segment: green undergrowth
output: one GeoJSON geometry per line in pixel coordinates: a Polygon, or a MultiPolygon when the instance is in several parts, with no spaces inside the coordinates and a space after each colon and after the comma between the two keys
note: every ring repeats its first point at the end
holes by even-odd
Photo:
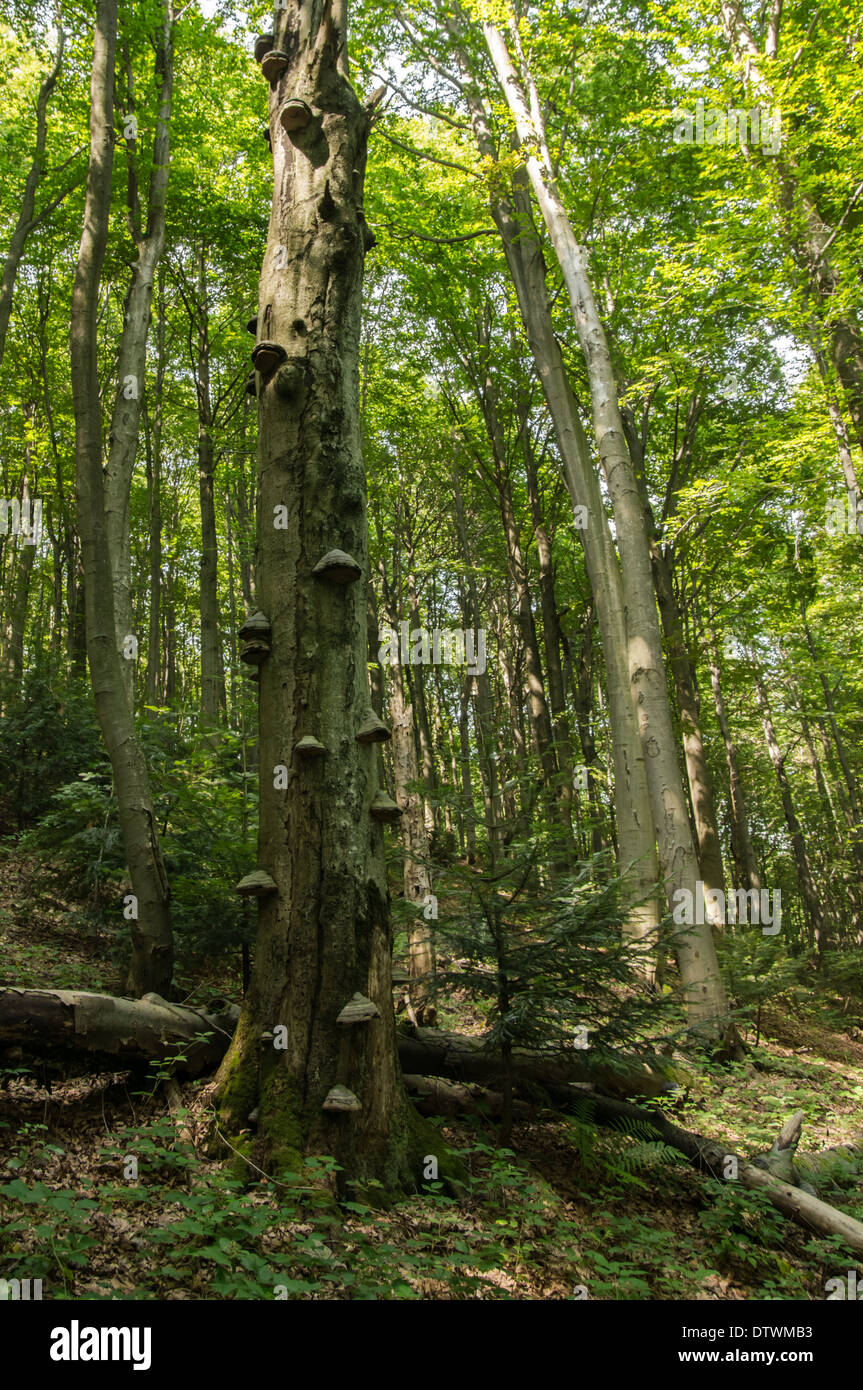
{"type": "MultiPolygon", "coordinates": [[[[555,1279],[561,1296],[581,1279],[572,1232],[559,1198],[508,1151],[477,1143],[460,1153],[469,1167],[459,1201],[447,1194],[441,1181],[428,1181],[420,1194],[382,1210],[363,1202],[343,1202],[337,1218],[327,1191],[336,1165],[331,1158],[307,1159],[303,1171],[277,1184],[262,1181],[252,1186],[217,1165],[202,1164],[189,1147],[178,1142],[174,1121],[162,1119],[115,1131],[100,1152],[106,1179],[88,1190],[14,1177],[0,1185],[4,1213],[0,1220],[0,1245],[17,1278],[42,1278],[45,1299],[325,1299],[518,1298],[520,1284],[555,1279]]],[[[64,1146],[44,1143],[40,1159],[62,1173],[64,1146]]],[[[24,1158],[7,1161],[7,1171],[23,1167],[24,1158]]],[[[28,1136],[28,1157],[34,1154],[35,1133],[28,1136]]]]}

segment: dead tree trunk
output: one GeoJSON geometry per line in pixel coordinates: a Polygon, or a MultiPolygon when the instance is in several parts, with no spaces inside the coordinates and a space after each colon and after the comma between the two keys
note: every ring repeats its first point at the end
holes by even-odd
{"type": "Polygon", "coordinates": [[[391,933],[384,866],[382,820],[398,819],[398,811],[379,788],[377,746],[358,738],[369,711],[366,587],[369,576],[366,486],[360,446],[358,360],[363,263],[371,239],[362,209],[369,111],[361,106],[348,80],[346,5],[338,0],[289,0],[275,11],[274,47],[263,56],[274,163],[273,202],[259,293],[254,367],[258,407],[258,529],[256,589],[264,620],[250,654],[260,662],[259,737],[261,780],[257,874],[239,887],[258,896],[258,934],[253,976],[235,1038],[219,1074],[220,1127],[237,1149],[250,1111],[259,1110],[252,1161],[271,1174],[297,1169],[304,1154],[332,1154],[340,1165],[342,1183],[381,1180],[389,1189],[417,1181],[420,1171],[406,1128],[413,1121],[399,1084],[390,991],[391,933]],[[338,1018],[356,993],[368,1000],[368,1011],[355,1021],[338,1018]]]}

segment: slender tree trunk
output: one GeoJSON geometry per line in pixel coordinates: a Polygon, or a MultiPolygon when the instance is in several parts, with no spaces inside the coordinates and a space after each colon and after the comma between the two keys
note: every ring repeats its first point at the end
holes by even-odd
{"type": "MultiPolygon", "coordinates": [[[[686,642],[670,564],[662,547],[657,543],[652,547],[654,572],[659,608],[681,724],[686,767],[697,842],[700,871],[705,890],[725,890],[725,880],[713,790],[701,728],[700,714],[694,685],[693,668],[686,642]]],[[[711,919],[715,928],[721,925],[718,916],[711,919]]]]}
{"type": "MultiPolygon", "coordinates": [[[[632,937],[649,939],[658,926],[660,911],[655,886],[659,877],[655,835],[644,760],[627,669],[623,595],[618,563],[590,453],[553,326],[543,258],[531,219],[524,167],[515,173],[513,202],[500,197],[492,199],[492,215],[499,231],[533,358],[552,419],[564,470],[564,476],[579,523],[578,535],[584,549],[586,568],[597,608],[605,660],[612,732],[612,754],[614,765],[614,796],[619,832],[619,867],[627,876],[627,929],[632,937]]],[[[465,67],[466,89],[477,146],[483,156],[494,158],[496,151],[485,110],[465,67]]]]}
{"type": "Polygon", "coordinates": [[[752,844],[748,812],[739,760],[728,717],[721,681],[721,671],[718,644],[711,616],[710,645],[710,673],[717,719],[725,748],[729,779],[732,850],[738,870],[739,879],[746,889],[761,892],[762,881],[752,844]]]}
{"type": "MultiPolygon", "coordinates": [[[[584,251],[578,242],[556,187],[538,96],[529,74],[523,72],[527,95],[499,30],[489,22],[482,23],[488,50],[524,147],[527,172],[563,273],[573,317],[588,372],[596,441],[612,501],[621,561],[627,629],[630,679],[638,717],[663,876],[671,903],[681,891],[695,901],[698,864],[676,752],[644,515],[620,413],[614,368],[590,281],[584,251]]],[[[676,935],[676,951],[692,1023],[707,1040],[727,1039],[732,1048],[737,1045],[708,922],[676,935]]],[[[508,30],[518,52],[519,43],[514,23],[508,30]]]]}
{"type": "MultiPolygon", "coordinates": [[[[129,172],[128,207],[129,231],[139,252],[126,300],[118,358],[118,377],[111,422],[110,441],[104,484],[107,537],[112,575],[116,646],[121,653],[126,639],[134,634],[131,583],[130,494],[139,438],[146,371],[146,354],[155,274],[165,246],[165,212],[170,162],[170,133],[174,73],[172,0],[164,0],[161,25],[156,38],[155,72],[160,92],[145,224],[138,201],[137,182],[137,139],[127,138],[127,160],[129,172]]],[[[135,662],[123,661],[121,669],[130,710],[133,702],[135,662]]]]}
{"type": "Polygon", "coordinates": [[[272,627],[259,685],[260,797],[258,864],[273,886],[259,901],[258,938],[252,981],[233,1043],[220,1070],[221,1127],[235,1147],[252,1109],[259,1111],[251,1161],[277,1177],[297,1166],[303,1153],[331,1154],[341,1167],[340,1183],[380,1181],[390,1189],[419,1178],[418,1156],[409,1154],[406,1102],[399,1084],[391,993],[391,939],[381,825],[370,813],[378,791],[378,749],[355,738],[369,707],[366,585],[369,577],[366,491],[359,436],[358,364],[365,227],[362,206],[369,114],[361,107],[347,79],[346,10],[341,3],[289,0],[275,12],[275,48],[288,55],[284,71],[270,86],[269,109],[275,170],[270,228],[259,290],[258,335],[282,350],[283,360],[257,373],[259,432],[257,598],[272,627]],[[356,992],[372,1001],[381,1016],[346,1026],[336,1020],[356,992]],[[323,1108],[336,1086],[352,1093],[351,1112],[323,1108]],[[319,739],[327,753],[305,758],[295,748],[305,735],[319,739]],[[314,568],[336,549],[353,558],[318,572],[314,568]],[[263,1032],[276,1035],[262,1047],[263,1032]]]}
{"type": "Polygon", "coordinates": [[[761,674],[755,673],[756,696],[761,714],[768,751],[778,784],[784,815],[794,857],[799,885],[810,933],[810,940],[816,944],[820,957],[826,946],[826,927],[819,899],[815,888],[811,867],[801,826],[795,810],[790,782],[785,765],[785,758],[779,747],[768,698],[761,674]]]}
{"type": "Polygon", "coordinates": [[[163,413],[163,391],[165,375],[165,311],[164,276],[160,266],[157,306],[156,351],[156,366],[152,423],[147,461],[149,552],[149,590],[148,649],[145,691],[145,702],[150,705],[158,704],[162,694],[160,687],[161,659],[162,539],[161,484],[163,413]]]}
{"type": "Polygon", "coordinates": [[[84,221],[72,298],[70,340],[73,400],[75,413],[78,525],[84,569],[87,647],[97,714],[112,765],[123,843],[138,914],[132,921],[132,954],[128,990],[138,995],[151,991],[167,994],[171,986],[173,956],[168,886],[158,838],[145,759],[136,735],[115,640],[112,576],[102,472],[102,441],[97,352],[97,318],[99,287],[107,242],[113,156],[113,94],[118,0],[98,0],[91,85],[90,153],[84,221]]]}
{"type": "Polygon", "coordinates": [[[47,135],[47,107],[61,68],[65,44],[65,34],[61,24],[58,28],[57,47],[51,69],[41,84],[36,106],[36,136],[33,158],[27,177],[15,226],[12,232],[4,262],[0,287],[0,365],[3,360],[11,313],[15,281],[28,237],[36,225],[35,210],[36,191],[45,173],[44,163],[47,135]]]}
{"type": "MultiPolygon", "coordinates": [[[[478,758],[484,793],[485,812],[490,862],[492,869],[499,863],[503,853],[503,833],[500,785],[494,750],[494,703],[490,673],[487,669],[471,678],[476,692],[475,715],[478,758]]],[[[456,461],[451,474],[459,550],[466,572],[466,593],[462,596],[465,607],[465,628],[471,627],[477,629],[483,625],[475,574],[471,566],[464,500],[456,461]]]]}
{"type": "Polygon", "coordinates": [[[206,268],[207,249],[202,242],[199,252],[196,306],[198,326],[198,346],[196,372],[199,423],[198,432],[199,495],[201,518],[201,550],[199,566],[201,633],[201,715],[204,723],[211,726],[218,723],[226,708],[225,675],[219,621],[218,573],[218,542],[215,511],[213,417],[210,381],[209,313],[206,268]]]}
{"type": "MultiPolygon", "coordinates": [[[[419,1022],[431,1021],[426,1015],[427,986],[436,968],[432,921],[424,916],[426,901],[431,895],[431,846],[425,817],[413,722],[414,718],[402,665],[400,661],[390,664],[388,679],[394,784],[396,801],[403,810],[401,828],[404,853],[403,872],[404,898],[417,915],[408,928],[411,980],[423,981],[410,994],[419,1022]]],[[[387,595],[386,620],[392,630],[397,631],[398,627],[392,596],[387,595]]]]}

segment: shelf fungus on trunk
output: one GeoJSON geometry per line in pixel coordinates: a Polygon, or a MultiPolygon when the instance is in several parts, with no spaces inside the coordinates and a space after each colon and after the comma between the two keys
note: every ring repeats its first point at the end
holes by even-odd
{"type": "Polygon", "coordinates": [[[348,1025],[367,1023],[373,1019],[381,1017],[380,1011],[375,1003],[357,991],[348,1003],[343,1007],[336,1020],[337,1024],[348,1025]]]}
{"type": "Polygon", "coordinates": [[[278,80],[289,64],[289,55],[282,50],[272,49],[261,58],[261,71],[268,82],[272,84],[278,80]]]}
{"type": "Polygon", "coordinates": [[[298,98],[290,98],[283,105],[279,114],[279,121],[282,128],[287,134],[292,134],[307,128],[313,118],[313,112],[306,102],[298,98]]]}
{"type": "Polygon", "coordinates": [[[409,982],[411,978],[408,972],[402,966],[394,965],[392,968],[391,976],[393,987],[409,982]]]}
{"type": "Polygon", "coordinates": [[[392,823],[398,821],[404,812],[384,791],[379,789],[375,794],[370,807],[370,815],[379,821],[392,823]]]}
{"type": "Polygon", "coordinates": [[[272,152],[272,134],[268,125],[262,128],[261,133],[262,137],[266,142],[271,152],[272,152]]]}
{"type": "Polygon", "coordinates": [[[268,378],[280,363],[284,361],[287,355],[285,349],[279,344],[269,341],[260,341],[252,351],[252,361],[256,371],[264,378],[268,378]]]}
{"type": "Polygon", "coordinates": [[[297,756],[306,759],[317,759],[325,756],[327,752],[325,745],[312,735],[306,735],[298,741],[294,750],[297,756]]]}
{"type": "Polygon", "coordinates": [[[271,628],[269,619],[259,610],[246,619],[239,633],[241,644],[241,660],[251,665],[260,665],[270,654],[270,640],[271,628]]]}
{"type": "Polygon", "coordinates": [[[362,575],[362,569],[355,559],[342,550],[334,549],[325,554],[315,566],[312,572],[315,577],[332,584],[345,585],[357,581],[362,575]]]}
{"type": "Polygon", "coordinates": [[[373,710],[369,710],[355,736],[356,741],[363,744],[368,744],[389,741],[392,736],[390,731],[373,710]]]}
{"type": "Polygon", "coordinates": [[[246,672],[246,676],[249,681],[253,683],[260,683],[260,672],[258,666],[253,666],[246,672]]]}
{"type": "Polygon", "coordinates": [[[247,321],[246,328],[249,333],[254,337],[257,338],[258,322],[257,314],[255,315],[247,321]]]}
{"type": "Polygon", "coordinates": [[[322,1105],[324,1111],[339,1113],[356,1112],[362,1109],[361,1103],[354,1093],[342,1085],[336,1085],[329,1091],[322,1105]]]}
{"type": "Polygon", "coordinates": [[[257,382],[256,373],[252,372],[247,379],[246,386],[246,393],[253,396],[257,396],[257,382]]]}
{"type": "Polygon", "coordinates": [[[235,892],[241,896],[259,898],[269,896],[278,892],[277,884],[266,870],[257,869],[245,876],[236,886],[235,892]]]}
{"type": "Polygon", "coordinates": [[[274,36],[271,32],[259,36],[256,40],[254,47],[254,56],[256,61],[260,64],[265,56],[272,51],[274,42],[274,36]]]}

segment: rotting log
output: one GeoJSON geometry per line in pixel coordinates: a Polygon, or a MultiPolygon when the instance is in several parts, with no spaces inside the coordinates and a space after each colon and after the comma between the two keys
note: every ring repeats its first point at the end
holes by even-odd
{"type": "MultiPolygon", "coordinates": [[[[153,994],[134,1000],[78,991],[53,991],[0,988],[0,1046],[16,1046],[42,1055],[46,1050],[85,1051],[123,1059],[133,1066],[154,1059],[165,1060],[181,1046],[186,1060],[176,1068],[180,1074],[197,1075],[218,1063],[226,1050],[239,1014],[237,1006],[225,1005],[209,1013],[170,1003],[153,994]],[[185,1041],[207,1030],[211,1038],[188,1048],[185,1041]]],[[[633,1057],[612,1066],[590,1059],[589,1054],[575,1049],[545,1054],[513,1050],[511,1064],[514,1085],[540,1087],[550,1095],[554,1088],[580,1082],[596,1085],[617,1095],[659,1096],[674,1086],[665,1073],[633,1057]]],[[[411,1027],[398,1032],[398,1052],[403,1073],[431,1075],[495,1090],[505,1078],[503,1057],[476,1038],[431,1028],[411,1027]]]]}
{"type": "Polygon", "coordinates": [[[229,1044],[239,1015],[239,1007],[219,1001],[209,1012],[172,1004],[153,992],[135,1000],[83,991],[53,990],[26,990],[7,987],[0,990],[0,1062],[4,1050],[14,1046],[25,1052],[82,1051],[137,1066],[155,1060],[162,1062],[175,1059],[174,1069],[181,1075],[196,1076],[217,1065],[229,1044]]]}
{"type": "MultiPolygon", "coordinates": [[[[216,1065],[226,1049],[239,1013],[238,1007],[221,1003],[209,1013],[170,1003],[153,993],[137,1001],[79,991],[25,990],[0,988],[0,1064],[8,1047],[37,1053],[82,1050],[97,1056],[123,1059],[130,1065],[173,1059],[176,1072],[192,1077],[216,1065]]],[[[763,1154],[750,1162],[719,1142],[681,1128],[657,1109],[648,1109],[599,1093],[597,1086],[657,1087],[669,1084],[637,1061],[630,1071],[593,1066],[582,1054],[545,1056],[514,1053],[514,1082],[533,1090],[539,1087],[556,1109],[578,1111],[580,1116],[598,1125],[631,1132],[633,1124],[681,1153],[700,1171],[763,1193],[787,1217],[822,1235],[838,1235],[854,1253],[863,1257],[863,1224],[818,1198],[812,1191],[781,1180],[757,1165],[763,1154]]],[[[473,1038],[419,1028],[399,1037],[399,1054],[406,1086],[424,1113],[456,1114],[485,1103],[493,1113],[500,1096],[487,1084],[502,1075],[502,1059],[473,1038]],[[442,1080],[429,1082],[424,1072],[442,1080]]],[[[784,1124],[770,1153],[792,1150],[799,1142],[802,1118],[798,1113],[784,1124]]],[[[856,1147],[847,1146],[840,1156],[856,1156],[856,1147]]],[[[824,1155],[809,1155],[815,1166],[824,1155]]]]}

